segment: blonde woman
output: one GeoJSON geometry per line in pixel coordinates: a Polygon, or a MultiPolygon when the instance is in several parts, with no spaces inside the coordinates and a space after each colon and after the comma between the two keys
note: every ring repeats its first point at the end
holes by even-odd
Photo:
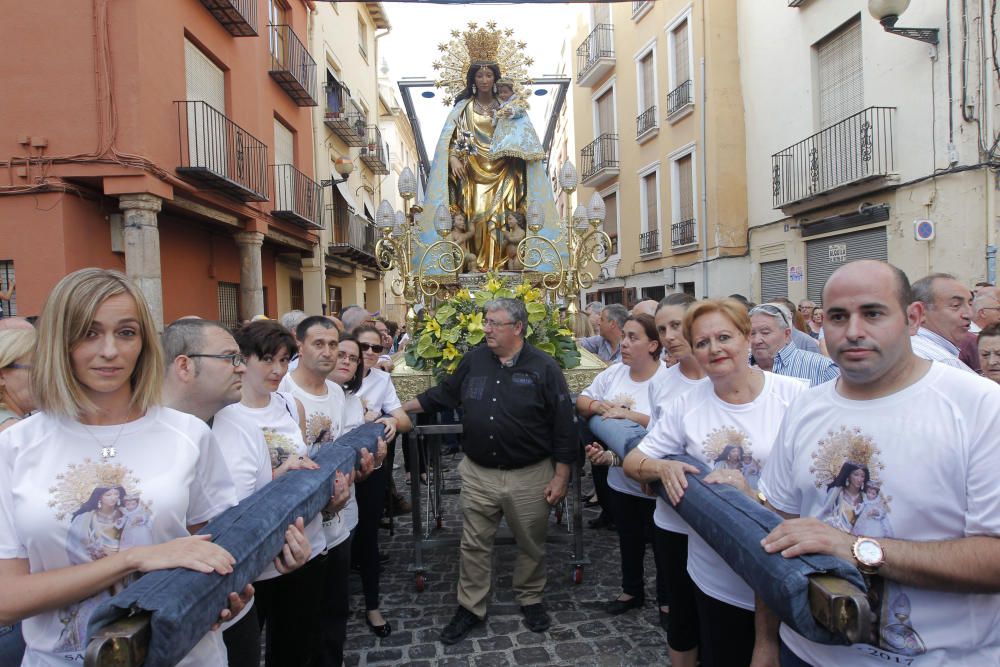
{"type": "MultiPolygon", "coordinates": [[[[27,648],[22,665],[31,667],[83,661],[90,617],[97,605],[141,573],[179,567],[223,575],[233,572],[233,557],[205,535],[191,535],[237,500],[224,462],[206,424],[195,417],[160,406],[163,364],[155,326],[143,296],[127,277],[116,271],[84,269],[64,277],[51,292],[43,311],[31,381],[40,412],[0,433],[0,591],[0,624],[22,621],[27,648]],[[111,526],[98,532],[74,528],[85,514],[95,519],[120,513],[125,496],[138,498],[143,511],[151,513],[151,543],[122,548],[120,531],[111,526]]],[[[221,635],[205,627],[205,636],[179,664],[184,665],[226,665],[226,654],[221,635]]],[[[233,593],[219,620],[225,621],[242,608],[245,599],[233,593]]]]}
{"type": "Polygon", "coordinates": [[[30,387],[30,374],[34,349],[37,338],[34,328],[29,330],[10,330],[0,331],[0,432],[35,409],[35,404],[30,387]]]}

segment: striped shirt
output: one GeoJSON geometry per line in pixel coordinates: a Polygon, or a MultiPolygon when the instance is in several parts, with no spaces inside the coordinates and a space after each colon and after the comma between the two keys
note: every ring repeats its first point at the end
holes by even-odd
{"type": "Polygon", "coordinates": [[[948,340],[936,333],[921,326],[916,335],[911,336],[911,345],[913,353],[917,356],[925,359],[938,362],[973,373],[972,369],[959,359],[959,348],[948,340]]]}
{"type": "Polygon", "coordinates": [[[621,361],[621,356],[620,345],[613,350],[609,341],[599,334],[593,336],[581,339],[579,342],[581,347],[592,353],[597,355],[601,360],[610,365],[621,361]]]}
{"type": "Polygon", "coordinates": [[[777,352],[770,372],[780,375],[808,380],[811,387],[837,378],[840,374],[838,367],[832,360],[822,355],[798,349],[793,343],[790,343],[777,352]]]}

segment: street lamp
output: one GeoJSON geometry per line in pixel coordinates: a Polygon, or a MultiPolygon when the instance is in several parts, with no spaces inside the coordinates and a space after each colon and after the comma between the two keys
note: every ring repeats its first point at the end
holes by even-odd
{"type": "Polygon", "coordinates": [[[353,161],[348,158],[340,157],[334,161],[334,170],[342,177],[338,179],[333,178],[320,181],[323,188],[341,183],[346,182],[353,171],[354,167],[353,161]]]}
{"type": "Polygon", "coordinates": [[[935,45],[939,44],[938,35],[938,29],[922,28],[896,28],[895,26],[901,15],[909,6],[911,0],[869,0],[868,5],[869,12],[882,25],[886,32],[935,45]]]}

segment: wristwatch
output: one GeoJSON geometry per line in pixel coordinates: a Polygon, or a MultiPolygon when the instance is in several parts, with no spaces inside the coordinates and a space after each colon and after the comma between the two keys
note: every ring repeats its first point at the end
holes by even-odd
{"type": "Polygon", "coordinates": [[[860,536],[856,539],[852,547],[852,552],[855,559],[858,570],[864,574],[872,575],[877,573],[879,569],[885,562],[885,557],[884,550],[880,543],[873,538],[860,536]]]}

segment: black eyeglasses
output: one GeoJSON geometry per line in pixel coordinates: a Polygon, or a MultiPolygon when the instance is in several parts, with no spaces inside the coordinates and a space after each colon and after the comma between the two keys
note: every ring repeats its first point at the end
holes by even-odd
{"type": "Polygon", "coordinates": [[[372,344],[360,342],[359,347],[362,352],[366,352],[370,350],[378,354],[382,353],[384,349],[384,346],[380,344],[372,344]]]}
{"type": "Polygon", "coordinates": [[[228,360],[235,367],[246,364],[246,357],[239,353],[234,353],[230,354],[192,354],[184,355],[190,358],[211,358],[228,360]]]}

